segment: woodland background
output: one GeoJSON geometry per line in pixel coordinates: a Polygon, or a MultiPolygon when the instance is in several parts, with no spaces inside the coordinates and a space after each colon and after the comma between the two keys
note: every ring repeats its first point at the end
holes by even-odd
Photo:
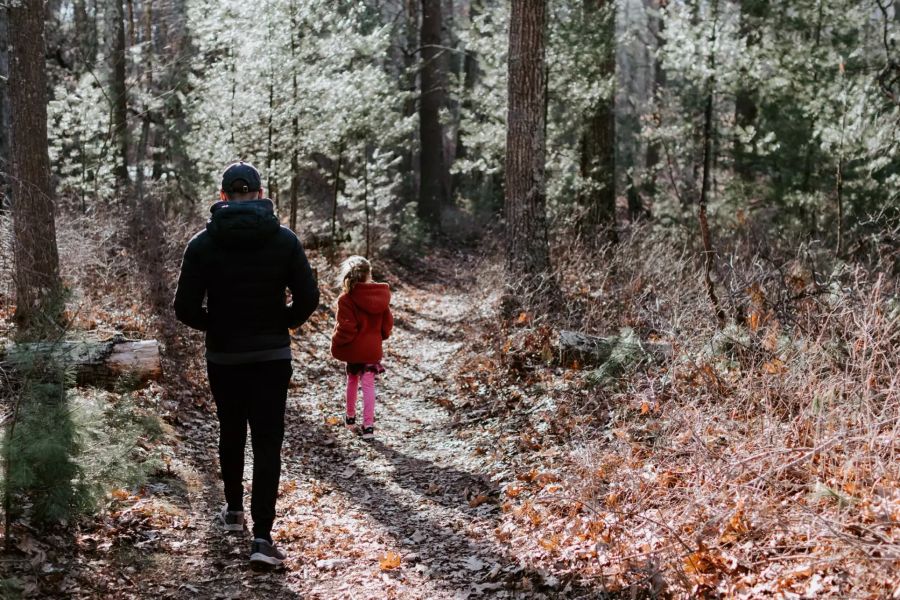
{"type": "MultiPolygon", "coordinates": [[[[497,528],[497,543],[522,548],[523,559],[607,593],[646,596],[899,597],[900,474],[898,470],[900,299],[900,5],[894,0],[283,0],[261,3],[195,0],[23,0],[0,7],[0,348],[114,335],[161,340],[164,377],[148,385],[125,378],[103,393],[73,380],[71,367],[37,347],[25,362],[1,361],[6,571],[0,585],[11,594],[101,593],[99,585],[42,571],[53,536],[96,535],[97,522],[120,516],[171,470],[164,448],[191,432],[191,410],[210,419],[197,338],[175,324],[169,306],[183,244],[202,224],[224,166],[236,158],[254,162],[283,222],[300,235],[329,291],[336,261],[351,252],[373,257],[377,275],[399,285],[434,279],[465,288],[474,340],[455,352],[452,396],[440,399],[458,428],[513,426],[515,434],[497,434],[498,465],[487,501],[516,528],[497,528]],[[566,457],[547,463],[550,447],[566,457]]],[[[75,564],[92,553],[76,543],[50,563],[75,564]]],[[[534,589],[507,582],[511,591],[564,595],[544,578],[534,589]]]]}

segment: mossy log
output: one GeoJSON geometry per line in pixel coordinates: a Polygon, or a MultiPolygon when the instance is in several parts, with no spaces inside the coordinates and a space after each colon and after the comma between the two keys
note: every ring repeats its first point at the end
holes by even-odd
{"type": "Polygon", "coordinates": [[[0,360],[16,370],[46,361],[53,361],[72,371],[78,384],[109,388],[127,380],[142,382],[161,376],[161,368],[159,344],[157,340],[131,340],[119,335],[105,340],[88,339],[51,342],[19,343],[11,344],[4,350],[0,346],[0,360]]]}
{"type": "Polygon", "coordinates": [[[563,330],[559,332],[558,344],[560,361],[561,365],[570,366],[576,362],[583,367],[600,366],[614,358],[618,360],[645,357],[658,361],[664,360],[672,356],[673,350],[672,346],[669,342],[649,341],[640,341],[631,329],[625,329],[618,336],[602,337],[585,334],[580,332],[563,330]]]}

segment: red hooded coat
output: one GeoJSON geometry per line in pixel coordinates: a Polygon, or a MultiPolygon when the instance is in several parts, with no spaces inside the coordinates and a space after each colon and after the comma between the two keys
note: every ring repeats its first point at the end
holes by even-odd
{"type": "Polygon", "coordinates": [[[390,336],[393,326],[393,319],[389,306],[391,294],[387,283],[357,283],[350,292],[341,294],[338,300],[337,321],[332,337],[331,352],[336,359],[349,363],[378,363],[383,357],[382,341],[390,336]]]}

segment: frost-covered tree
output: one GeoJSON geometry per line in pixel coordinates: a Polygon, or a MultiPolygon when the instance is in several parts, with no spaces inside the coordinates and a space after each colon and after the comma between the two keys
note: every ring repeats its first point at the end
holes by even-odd
{"type": "MultiPolygon", "coordinates": [[[[191,4],[190,23],[199,51],[190,99],[190,149],[200,168],[204,184],[211,192],[225,163],[240,157],[266,167],[267,186],[284,196],[284,181],[303,204],[298,228],[324,234],[311,220],[321,223],[338,207],[345,208],[354,200],[345,194],[349,179],[361,178],[366,147],[382,156],[395,152],[415,122],[402,114],[406,93],[390,75],[384,63],[391,35],[387,25],[358,2],[286,1],[269,3],[261,7],[234,0],[225,2],[200,0],[191,4]]],[[[370,180],[370,185],[394,185],[395,177],[370,180]]]]}
{"type": "Polygon", "coordinates": [[[736,201],[741,205],[726,209],[729,213],[752,206],[764,206],[780,210],[780,223],[803,229],[808,235],[830,237],[841,247],[845,232],[897,208],[896,182],[900,169],[898,153],[898,105],[885,96],[878,83],[878,74],[890,60],[897,34],[896,23],[880,13],[875,2],[804,0],[788,3],[747,1],[739,3],[721,2],[716,20],[712,16],[713,1],[671,1],[663,12],[665,43],[660,53],[668,77],[658,102],[662,123],[648,134],[667,150],[669,178],[676,196],[686,199],[697,196],[704,156],[703,115],[709,81],[713,81],[712,166],[714,177],[729,193],[711,196],[713,204],[736,201]],[[714,22],[717,29],[715,37],[710,35],[714,22]]]}

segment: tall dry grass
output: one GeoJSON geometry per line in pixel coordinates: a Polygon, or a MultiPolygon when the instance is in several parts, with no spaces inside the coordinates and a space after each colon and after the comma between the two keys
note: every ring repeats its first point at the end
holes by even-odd
{"type": "Polygon", "coordinates": [[[702,285],[697,251],[687,242],[641,227],[614,249],[573,242],[557,249],[558,278],[569,301],[557,324],[600,334],[631,326],[642,338],[670,340],[675,350],[669,362],[634,369],[602,389],[584,387],[581,410],[607,413],[602,428],[595,423],[581,431],[572,458],[580,475],[574,479],[585,502],[585,527],[598,537],[594,574],[643,594],[688,597],[704,594],[752,598],[770,594],[846,597],[900,596],[900,466],[897,461],[900,408],[900,305],[897,280],[875,267],[843,263],[804,248],[762,253],[748,251],[752,246],[741,239],[719,256],[719,288],[731,322],[720,330],[702,285]]]}

